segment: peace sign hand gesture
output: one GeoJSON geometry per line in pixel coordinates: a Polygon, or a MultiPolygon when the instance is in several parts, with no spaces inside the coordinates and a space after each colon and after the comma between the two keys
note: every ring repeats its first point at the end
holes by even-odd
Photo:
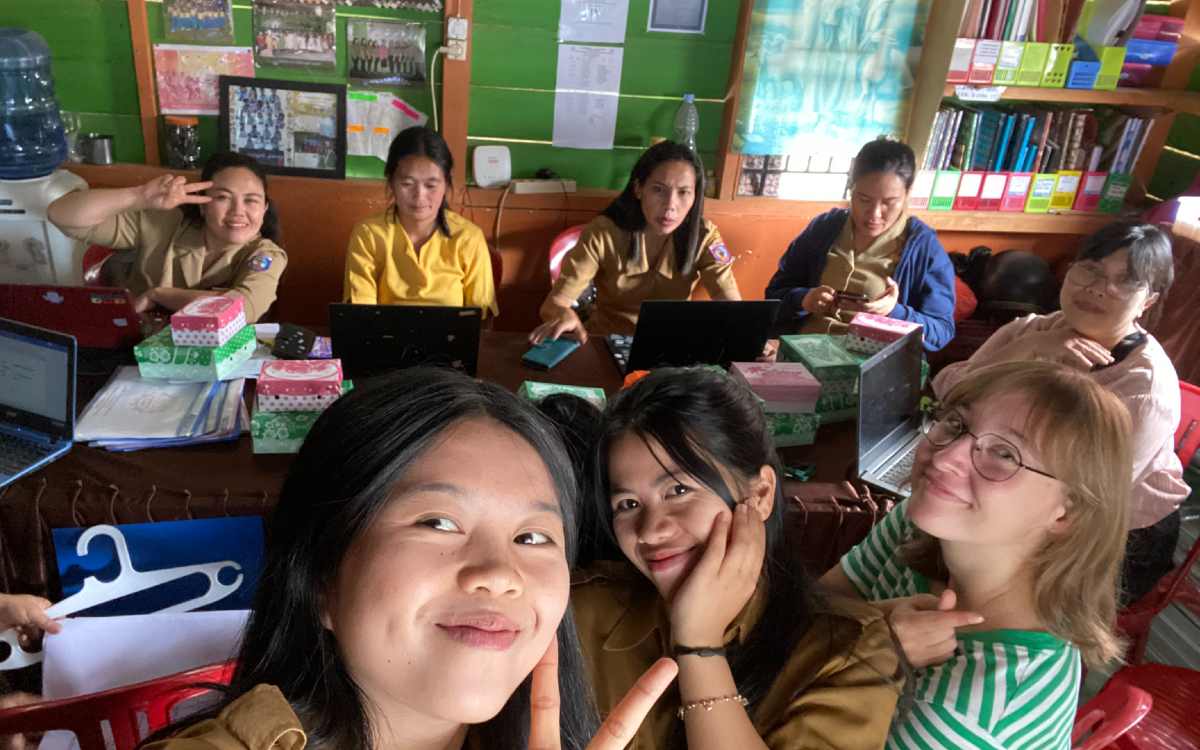
{"type": "Polygon", "coordinates": [[[183,176],[164,175],[140,187],[139,192],[140,210],[148,209],[167,210],[175,208],[182,204],[201,204],[210,202],[212,198],[201,193],[213,185],[211,181],[188,184],[183,176]]]}
{"type": "MultiPolygon", "coordinates": [[[[663,658],[654,664],[637,682],[632,689],[601,725],[596,735],[588,745],[586,750],[622,750],[633,738],[642,722],[659,697],[677,675],[678,667],[671,659],[663,658]]],[[[558,644],[556,636],[532,673],[530,713],[530,735],[528,750],[561,750],[561,738],[559,721],[560,705],[558,678],[558,644]]]]}

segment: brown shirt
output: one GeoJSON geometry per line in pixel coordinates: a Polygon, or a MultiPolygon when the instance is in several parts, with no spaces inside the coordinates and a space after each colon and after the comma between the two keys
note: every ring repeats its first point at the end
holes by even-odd
{"type": "Polygon", "coordinates": [[[133,273],[126,286],[134,297],[159,286],[193,290],[212,290],[220,296],[242,296],[248,324],[256,322],[274,302],[279,279],[287,264],[287,254],[274,242],[257,236],[235,251],[225,253],[205,268],[205,228],[187,223],[180,209],[137,211],[118,215],[98,225],[87,228],[60,227],[65,234],[88,243],[120,250],[137,249],[138,257],[133,273]]]}
{"type": "Polygon", "coordinates": [[[683,300],[689,298],[698,279],[713,297],[723,291],[737,291],[737,285],[731,267],[732,259],[715,224],[705,220],[701,248],[691,273],[682,276],[676,271],[673,238],[668,239],[660,255],[651,269],[643,236],[640,258],[635,262],[628,259],[630,233],[619,228],[606,216],[601,215],[585,226],[577,243],[563,258],[560,275],[552,287],[551,295],[560,293],[574,300],[586,290],[589,282],[594,280],[596,288],[596,307],[586,324],[588,332],[594,334],[633,334],[642,301],[647,300],[683,300]]]}
{"type": "MultiPolygon", "coordinates": [[[[770,750],[827,748],[841,750],[876,750],[884,745],[900,690],[899,665],[886,621],[880,611],[863,602],[834,597],[827,611],[817,615],[809,631],[802,637],[751,720],[770,750]]],[[[571,599],[585,660],[602,717],[608,714],[656,660],[669,654],[670,631],[667,607],[652,585],[629,564],[603,562],[574,576],[571,599]]],[[[628,750],[661,750],[678,729],[679,692],[674,686],[659,701],[643,723],[628,750]]],[[[755,607],[749,605],[727,630],[726,642],[746,638],[755,621],[755,607]]]]}

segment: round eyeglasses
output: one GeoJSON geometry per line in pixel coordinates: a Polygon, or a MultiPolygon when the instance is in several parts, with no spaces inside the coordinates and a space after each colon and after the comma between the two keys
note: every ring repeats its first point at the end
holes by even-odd
{"type": "Polygon", "coordinates": [[[1024,469],[1039,475],[1054,479],[1052,475],[1024,464],[1019,450],[1013,443],[997,435],[988,433],[977,435],[971,433],[962,415],[957,410],[940,408],[928,411],[924,415],[922,429],[929,442],[940,448],[948,447],[964,435],[969,436],[973,441],[971,453],[972,463],[977,472],[985,479],[995,482],[1005,481],[1012,478],[1019,470],[1024,469]]]}
{"type": "Polygon", "coordinates": [[[1087,289],[1098,283],[1102,284],[1102,288],[1108,296],[1124,301],[1130,299],[1141,289],[1146,288],[1146,284],[1110,280],[1096,264],[1085,262],[1071,264],[1065,280],[1083,289],[1087,289]]]}

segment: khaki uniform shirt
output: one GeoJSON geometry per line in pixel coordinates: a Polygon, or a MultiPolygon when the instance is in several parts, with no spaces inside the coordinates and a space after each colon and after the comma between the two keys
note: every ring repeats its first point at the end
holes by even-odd
{"type": "MultiPolygon", "coordinates": [[[[847,217],[844,227],[830,251],[821,278],[821,285],[840,290],[861,293],[873,300],[884,294],[887,282],[906,244],[906,232],[909,215],[906,209],[893,225],[875,240],[865,251],[856,253],[854,249],[854,223],[852,217],[847,217]]],[[[832,316],[809,315],[801,329],[802,334],[845,334],[855,313],[844,309],[838,309],[832,316]]]]}
{"type": "MultiPolygon", "coordinates": [[[[809,631],[803,636],[750,719],[770,750],[810,750],[822,748],[841,750],[877,750],[884,745],[901,686],[899,665],[888,626],[881,612],[867,603],[838,598],[831,601],[830,611],[817,614],[809,631]]],[[[584,656],[602,717],[609,714],[642,674],[661,657],[670,655],[670,630],[668,609],[653,585],[628,563],[602,562],[574,577],[571,599],[584,656]]],[[[680,727],[676,713],[681,701],[675,684],[660,699],[641,726],[628,750],[661,750],[680,727]]],[[[725,643],[745,639],[757,618],[758,594],[726,632],[725,643]]]]}
{"type": "Polygon", "coordinates": [[[699,279],[712,297],[723,291],[738,291],[731,265],[732,259],[714,223],[704,220],[705,233],[692,272],[684,277],[676,271],[673,239],[668,239],[660,256],[651,269],[643,237],[639,261],[628,260],[630,233],[622,230],[608,217],[601,215],[584,227],[578,242],[563,258],[560,275],[552,287],[551,295],[560,293],[574,300],[580,296],[594,279],[596,290],[595,310],[586,323],[587,332],[594,334],[633,334],[642,301],[647,300],[686,300],[699,279]]]}
{"type": "Polygon", "coordinates": [[[181,209],[137,211],[118,215],[98,225],[87,228],[62,228],[65,234],[85,242],[119,250],[137,249],[138,257],[133,273],[126,285],[134,298],[158,286],[194,290],[211,290],[218,296],[242,296],[247,323],[256,322],[274,302],[280,277],[288,263],[286,253],[275,243],[257,236],[238,249],[220,256],[206,269],[205,227],[186,223],[181,209]]]}

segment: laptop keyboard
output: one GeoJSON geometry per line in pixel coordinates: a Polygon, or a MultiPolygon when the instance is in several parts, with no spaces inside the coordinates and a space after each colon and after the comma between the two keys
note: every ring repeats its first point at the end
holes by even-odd
{"type": "Polygon", "coordinates": [[[910,446],[908,450],[902,455],[895,462],[881,477],[882,480],[894,487],[900,487],[909,476],[914,462],[915,454],[919,441],[915,441],[910,446]]]}
{"type": "Polygon", "coordinates": [[[4,433],[0,433],[0,474],[14,475],[43,459],[54,450],[53,446],[40,445],[31,441],[4,433]]]}

